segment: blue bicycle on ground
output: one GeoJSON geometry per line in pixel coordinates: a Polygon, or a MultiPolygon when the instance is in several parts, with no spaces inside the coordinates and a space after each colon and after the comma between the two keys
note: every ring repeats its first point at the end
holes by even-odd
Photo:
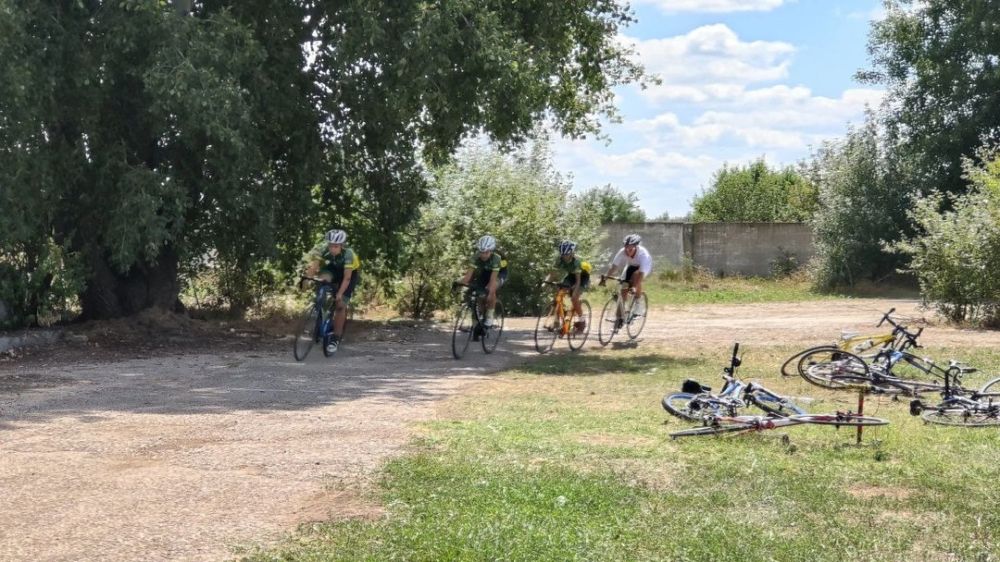
{"type": "MultiPolygon", "coordinates": [[[[299,329],[296,333],[294,344],[294,356],[297,361],[303,361],[309,353],[314,344],[320,343],[325,356],[329,357],[328,346],[329,339],[333,333],[333,300],[331,296],[333,284],[323,279],[303,276],[300,281],[308,281],[317,284],[315,299],[306,309],[302,318],[299,329]]],[[[351,316],[348,311],[348,320],[351,316]]]]}

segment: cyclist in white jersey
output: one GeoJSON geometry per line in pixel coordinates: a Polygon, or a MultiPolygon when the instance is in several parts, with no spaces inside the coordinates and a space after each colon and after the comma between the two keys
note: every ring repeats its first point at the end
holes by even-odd
{"type": "Polygon", "coordinates": [[[630,286],[634,291],[637,299],[642,296],[642,281],[649,276],[652,270],[652,258],[650,254],[641,244],[641,237],[637,234],[628,234],[623,241],[623,247],[614,257],[608,269],[601,279],[599,285],[603,286],[606,278],[610,277],[618,271],[624,269],[624,274],[621,278],[629,285],[622,287],[621,298],[627,298],[627,292],[630,286]]]}

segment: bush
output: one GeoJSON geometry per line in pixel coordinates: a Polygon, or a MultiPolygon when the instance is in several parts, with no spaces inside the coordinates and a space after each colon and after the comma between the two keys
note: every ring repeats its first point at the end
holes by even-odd
{"type": "Polygon", "coordinates": [[[67,319],[75,314],[72,309],[77,303],[76,295],[83,291],[85,275],[79,256],[68,252],[50,240],[34,248],[23,245],[0,248],[0,301],[3,305],[4,315],[0,319],[0,328],[4,329],[47,324],[67,319]]]}
{"type": "Polygon", "coordinates": [[[984,165],[976,167],[966,162],[966,176],[971,185],[967,194],[959,196],[935,194],[919,200],[910,215],[920,230],[920,234],[893,245],[895,249],[911,257],[910,270],[918,276],[924,301],[932,302],[943,315],[953,321],[967,321],[993,326],[1000,325],[1000,267],[1000,157],[994,152],[982,158],[984,165]]]}

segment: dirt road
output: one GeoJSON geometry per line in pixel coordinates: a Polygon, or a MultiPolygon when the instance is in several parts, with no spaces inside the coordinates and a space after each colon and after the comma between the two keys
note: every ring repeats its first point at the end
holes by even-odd
{"type": "MultiPolygon", "coordinates": [[[[387,337],[351,343],[331,362],[316,349],[305,363],[295,363],[285,345],[269,351],[180,354],[108,362],[87,360],[46,362],[44,356],[0,366],[0,560],[225,560],[232,556],[232,547],[267,541],[293,529],[297,523],[337,516],[374,516],[379,507],[363,503],[356,491],[386,458],[399,452],[412,436],[412,423],[433,418],[436,402],[493,373],[535,355],[529,339],[533,320],[510,321],[508,337],[497,354],[488,357],[474,347],[462,362],[450,358],[448,333],[414,328],[405,338],[387,337]]],[[[834,338],[841,328],[869,328],[879,312],[893,306],[914,315],[914,302],[858,300],[785,304],[659,308],[651,317],[642,345],[685,348],[741,341],[757,344],[822,342],[834,338]]],[[[934,328],[927,333],[927,344],[997,345],[998,334],[934,328]]]]}

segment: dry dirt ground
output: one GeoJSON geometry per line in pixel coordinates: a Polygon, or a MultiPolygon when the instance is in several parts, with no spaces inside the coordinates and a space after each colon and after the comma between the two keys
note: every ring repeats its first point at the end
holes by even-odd
{"type": "MultiPolygon", "coordinates": [[[[434,418],[437,403],[494,373],[535,356],[530,339],[533,319],[509,321],[507,335],[496,355],[488,356],[473,347],[462,361],[452,360],[445,325],[384,324],[357,330],[339,355],[328,361],[317,348],[303,364],[292,360],[289,341],[243,329],[207,329],[184,319],[164,330],[162,321],[144,319],[137,324],[78,328],[63,344],[0,361],[0,560],[225,560],[234,556],[234,547],[265,543],[293,530],[298,523],[335,517],[378,516],[378,506],[366,504],[357,493],[387,458],[400,452],[411,437],[415,422],[434,418]]],[[[739,341],[758,345],[822,343],[834,339],[842,328],[869,330],[881,311],[893,307],[918,319],[924,316],[913,301],[858,300],[793,304],[725,305],[657,308],[639,345],[683,351],[739,341]]],[[[934,326],[923,339],[927,345],[998,345],[1000,333],[964,331],[934,326]]]]}

